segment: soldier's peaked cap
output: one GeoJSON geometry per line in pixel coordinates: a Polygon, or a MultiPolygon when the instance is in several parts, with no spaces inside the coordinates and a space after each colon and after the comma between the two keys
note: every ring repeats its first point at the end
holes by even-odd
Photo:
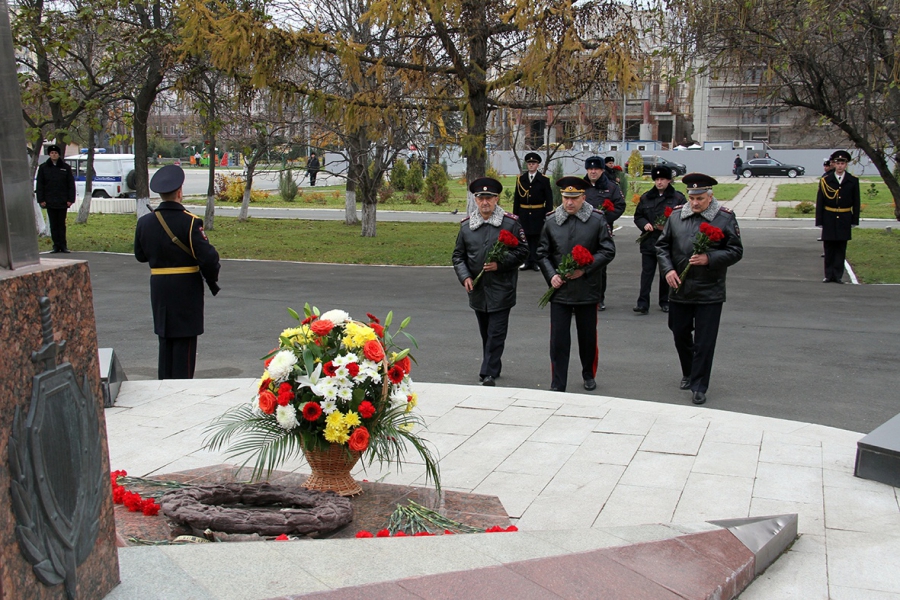
{"type": "Polygon", "coordinates": [[[165,194],[173,192],[181,188],[185,179],[185,174],[181,167],[176,165],[167,165],[158,170],[151,179],[149,186],[152,191],[161,194],[165,194]]]}
{"type": "Polygon", "coordinates": [[[472,192],[474,196],[498,196],[502,190],[502,184],[495,179],[488,177],[483,177],[473,180],[469,186],[469,191],[472,192]]]}
{"type": "Polygon", "coordinates": [[[556,181],[556,184],[559,189],[562,196],[567,197],[577,197],[584,194],[589,185],[583,178],[574,176],[565,176],[556,181]]]}
{"type": "Polygon", "coordinates": [[[843,160],[848,162],[852,159],[848,151],[842,150],[838,150],[833,153],[830,158],[831,161],[843,160]]]}
{"type": "Polygon", "coordinates": [[[709,190],[714,186],[718,184],[717,180],[710,176],[700,173],[689,173],[682,178],[682,183],[685,184],[690,195],[700,194],[709,190]]]}
{"type": "Polygon", "coordinates": [[[524,160],[526,162],[533,162],[542,163],[542,158],[538,153],[530,152],[525,155],[524,160]]]}

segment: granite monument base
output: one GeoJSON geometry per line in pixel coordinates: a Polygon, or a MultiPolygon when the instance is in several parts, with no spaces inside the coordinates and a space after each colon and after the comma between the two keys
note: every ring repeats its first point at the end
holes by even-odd
{"type": "MultiPolygon", "coordinates": [[[[58,599],[73,595],[62,582],[50,586],[39,579],[38,572],[53,572],[53,565],[33,566],[20,547],[21,539],[40,542],[58,534],[59,527],[48,523],[39,505],[53,496],[53,477],[58,475],[65,479],[57,489],[83,489],[85,485],[78,477],[52,464],[40,464],[59,449],[40,445],[38,431],[15,426],[23,423],[31,408],[36,377],[46,366],[32,361],[32,353],[40,351],[49,342],[66,342],[52,359],[58,364],[71,363],[78,386],[91,403],[80,409],[94,418],[91,408],[97,411],[92,433],[99,436],[98,467],[94,471],[108,480],[109,463],[92,292],[88,266],[86,261],[45,259],[40,264],[0,272],[0,349],[0,390],[0,512],[0,600],[31,600],[58,599]],[[13,491],[13,478],[26,466],[29,479],[38,483],[32,486],[35,498],[22,493],[23,486],[16,480],[17,492],[13,491]],[[41,297],[49,297],[49,318],[42,324],[41,297]],[[34,522],[23,522],[22,514],[32,516],[34,522]]],[[[96,538],[84,560],[65,569],[73,574],[75,597],[87,599],[101,598],[120,582],[111,487],[108,482],[97,493],[99,524],[94,516],[65,523],[68,528],[96,527],[96,538]]],[[[55,512],[64,516],[78,511],[67,505],[64,493],[55,512]]],[[[67,396],[55,388],[47,393],[49,406],[67,396]]],[[[67,557],[49,557],[59,570],[67,557]]],[[[46,553],[46,548],[32,548],[32,555],[46,553]]],[[[50,414],[47,422],[60,419],[50,414]]]]}
{"type": "Polygon", "coordinates": [[[854,475],[861,478],[872,480],[896,487],[900,487],[900,415],[897,415],[862,438],[858,443],[854,475]]]}

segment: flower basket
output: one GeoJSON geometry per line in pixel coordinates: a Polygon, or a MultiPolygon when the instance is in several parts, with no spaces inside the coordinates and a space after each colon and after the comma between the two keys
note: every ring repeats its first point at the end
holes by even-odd
{"type": "Polygon", "coordinates": [[[351,471],[358,461],[361,454],[344,448],[338,444],[330,444],[326,450],[307,448],[302,449],[303,454],[311,469],[312,473],[302,486],[307,489],[321,491],[332,491],[341,496],[353,496],[362,493],[360,485],[351,477],[351,471]]]}

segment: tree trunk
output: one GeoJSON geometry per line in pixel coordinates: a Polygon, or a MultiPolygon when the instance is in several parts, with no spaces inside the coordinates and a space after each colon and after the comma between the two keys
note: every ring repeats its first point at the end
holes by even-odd
{"type": "Polygon", "coordinates": [[[248,215],[249,207],[252,191],[252,183],[256,165],[262,153],[261,147],[254,154],[250,161],[246,166],[246,177],[241,207],[238,218],[239,221],[244,222],[248,220],[248,215]]]}
{"type": "Polygon", "coordinates": [[[94,129],[90,126],[88,137],[88,145],[87,164],[85,173],[86,177],[85,189],[81,205],[75,221],[76,224],[86,224],[89,216],[93,189],[95,143],[96,133],[94,129]]]}
{"type": "Polygon", "coordinates": [[[210,143],[209,150],[209,160],[208,183],[206,207],[204,222],[204,227],[206,231],[214,231],[215,205],[215,174],[217,158],[216,149],[216,136],[214,131],[209,131],[207,134],[210,143]]]}
{"type": "Polygon", "coordinates": [[[363,198],[361,236],[364,237],[376,237],[376,207],[377,205],[374,199],[370,200],[363,198]]]}
{"type": "MultiPolygon", "coordinates": [[[[486,150],[486,135],[488,115],[488,97],[485,79],[487,70],[487,41],[489,34],[486,28],[486,3],[467,3],[476,20],[469,43],[469,63],[472,67],[468,76],[468,106],[465,115],[466,133],[463,145],[463,154],[466,158],[466,176],[467,184],[485,175],[487,155],[486,150]]],[[[467,216],[472,214],[478,210],[471,193],[467,191],[467,216]]]]}
{"type": "Polygon", "coordinates": [[[148,150],[148,122],[151,109],[163,78],[163,71],[160,57],[156,57],[148,64],[146,77],[134,101],[133,127],[135,162],[136,213],[138,218],[150,212],[149,203],[150,194],[149,185],[148,150]]]}
{"type": "Polygon", "coordinates": [[[357,191],[359,188],[360,177],[361,173],[359,168],[360,154],[357,150],[351,147],[348,152],[349,161],[346,188],[345,211],[345,225],[356,225],[360,223],[357,213],[357,191]]]}

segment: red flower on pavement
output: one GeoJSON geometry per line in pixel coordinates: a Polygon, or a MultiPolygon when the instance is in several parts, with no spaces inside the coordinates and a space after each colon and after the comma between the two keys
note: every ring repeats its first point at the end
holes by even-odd
{"type": "Polygon", "coordinates": [[[156,503],[153,498],[144,499],[141,505],[141,509],[142,513],[146,516],[156,516],[160,509],[160,505],[156,503]]]}
{"type": "Polygon", "coordinates": [[[362,426],[357,426],[349,437],[348,444],[350,450],[360,452],[364,451],[368,447],[370,435],[368,430],[362,426]]]}
{"type": "Polygon", "coordinates": [[[370,532],[365,530],[361,530],[356,533],[355,537],[358,538],[372,538],[375,536],[370,532]]]}
{"type": "Polygon", "coordinates": [[[275,540],[273,541],[290,541],[290,539],[286,534],[282,534],[273,539],[275,540]]]}
{"type": "Polygon", "coordinates": [[[322,410],[320,404],[316,402],[307,402],[303,407],[302,412],[303,418],[308,421],[313,422],[319,419],[322,414],[322,410]]]}
{"type": "Polygon", "coordinates": [[[137,512],[141,511],[142,507],[142,502],[143,500],[139,494],[132,492],[127,491],[124,493],[123,504],[130,512],[137,512]]]}
{"type": "Polygon", "coordinates": [[[395,533],[393,537],[407,537],[407,535],[406,533],[402,531],[399,531],[395,533]]]}
{"type": "Polygon", "coordinates": [[[310,326],[310,330],[315,334],[319,336],[325,336],[329,334],[334,328],[334,324],[331,320],[320,319],[313,322],[310,326]]]}
{"type": "Polygon", "coordinates": [[[390,533],[388,529],[387,530],[386,528],[381,530],[376,533],[376,537],[390,537],[390,533]]]}
{"type": "Polygon", "coordinates": [[[375,414],[376,410],[374,405],[368,400],[365,400],[359,404],[358,410],[359,414],[365,419],[371,418],[375,414]]]}
{"type": "Polygon", "coordinates": [[[124,498],[125,492],[126,494],[126,489],[122,486],[117,485],[113,487],[113,500],[115,504],[123,504],[124,498]]]}

